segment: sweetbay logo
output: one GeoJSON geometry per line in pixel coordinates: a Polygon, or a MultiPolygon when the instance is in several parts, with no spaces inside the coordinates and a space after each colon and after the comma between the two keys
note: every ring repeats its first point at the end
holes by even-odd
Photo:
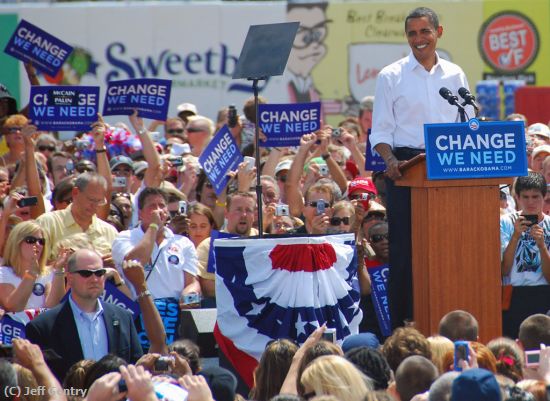
{"type": "Polygon", "coordinates": [[[531,84],[536,83],[536,74],[525,71],[536,59],[540,44],[538,31],[532,21],[524,15],[518,12],[506,11],[494,15],[485,22],[480,30],[478,42],[480,54],[488,65],[496,72],[484,74],[484,79],[498,79],[504,77],[508,77],[512,79],[522,79],[531,84]]]}

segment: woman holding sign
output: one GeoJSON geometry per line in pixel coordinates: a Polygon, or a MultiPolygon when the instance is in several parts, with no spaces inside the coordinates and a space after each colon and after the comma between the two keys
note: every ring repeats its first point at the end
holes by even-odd
{"type": "Polygon", "coordinates": [[[54,274],[46,268],[46,253],[44,249],[46,240],[40,227],[34,220],[17,224],[13,229],[8,237],[4,253],[4,260],[5,266],[0,267],[0,307],[10,312],[17,312],[27,309],[50,308],[58,304],[65,293],[64,268],[66,260],[65,254],[60,256],[54,267],[54,274]]]}

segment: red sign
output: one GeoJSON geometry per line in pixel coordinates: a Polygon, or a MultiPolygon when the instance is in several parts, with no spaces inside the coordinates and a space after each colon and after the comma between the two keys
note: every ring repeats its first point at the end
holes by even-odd
{"type": "Polygon", "coordinates": [[[523,71],[532,64],[538,52],[539,46],[539,37],[535,26],[529,19],[520,13],[512,12],[505,12],[494,15],[487,20],[480,31],[479,38],[479,44],[480,52],[486,63],[497,71],[504,73],[515,73],[523,71]]]}

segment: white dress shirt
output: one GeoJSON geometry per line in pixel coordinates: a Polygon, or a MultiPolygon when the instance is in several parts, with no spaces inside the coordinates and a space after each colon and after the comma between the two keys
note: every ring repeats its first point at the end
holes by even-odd
{"type": "MultiPolygon", "coordinates": [[[[456,95],[460,87],[468,88],[466,76],[460,67],[437,56],[437,62],[429,72],[416,60],[412,52],[406,57],[383,68],[377,78],[373,115],[373,121],[370,141],[373,148],[380,143],[386,143],[393,148],[400,147],[408,147],[418,149],[425,149],[424,132],[424,124],[431,123],[451,123],[460,121],[457,107],[450,104],[439,95],[440,88],[445,87],[449,89],[456,95]]],[[[470,118],[474,117],[472,107],[466,107],[470,118]]]]}

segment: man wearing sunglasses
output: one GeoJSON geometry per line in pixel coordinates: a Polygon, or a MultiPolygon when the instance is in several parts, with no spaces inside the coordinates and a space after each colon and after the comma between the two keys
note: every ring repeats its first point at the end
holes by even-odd
{"type": "Polygon", "coordinates": [[[26,338],[40,346],[43,351],[50,351],[55,357],[48,359],[48,365],[59,380],[63,380],[67,371],[74,363],[83,359],[98,360],[109,353],[117,355],[130,363],[135,363],[143,353],[133,321],[132,314],[121,307],[99,300],[104,290],[106,270],[99,254],[92,250],[78,249],[69,259],[67,265],[67,282],[71,289],[69,297],[61,304],[43,313],[26,326],[26,338]]]}

